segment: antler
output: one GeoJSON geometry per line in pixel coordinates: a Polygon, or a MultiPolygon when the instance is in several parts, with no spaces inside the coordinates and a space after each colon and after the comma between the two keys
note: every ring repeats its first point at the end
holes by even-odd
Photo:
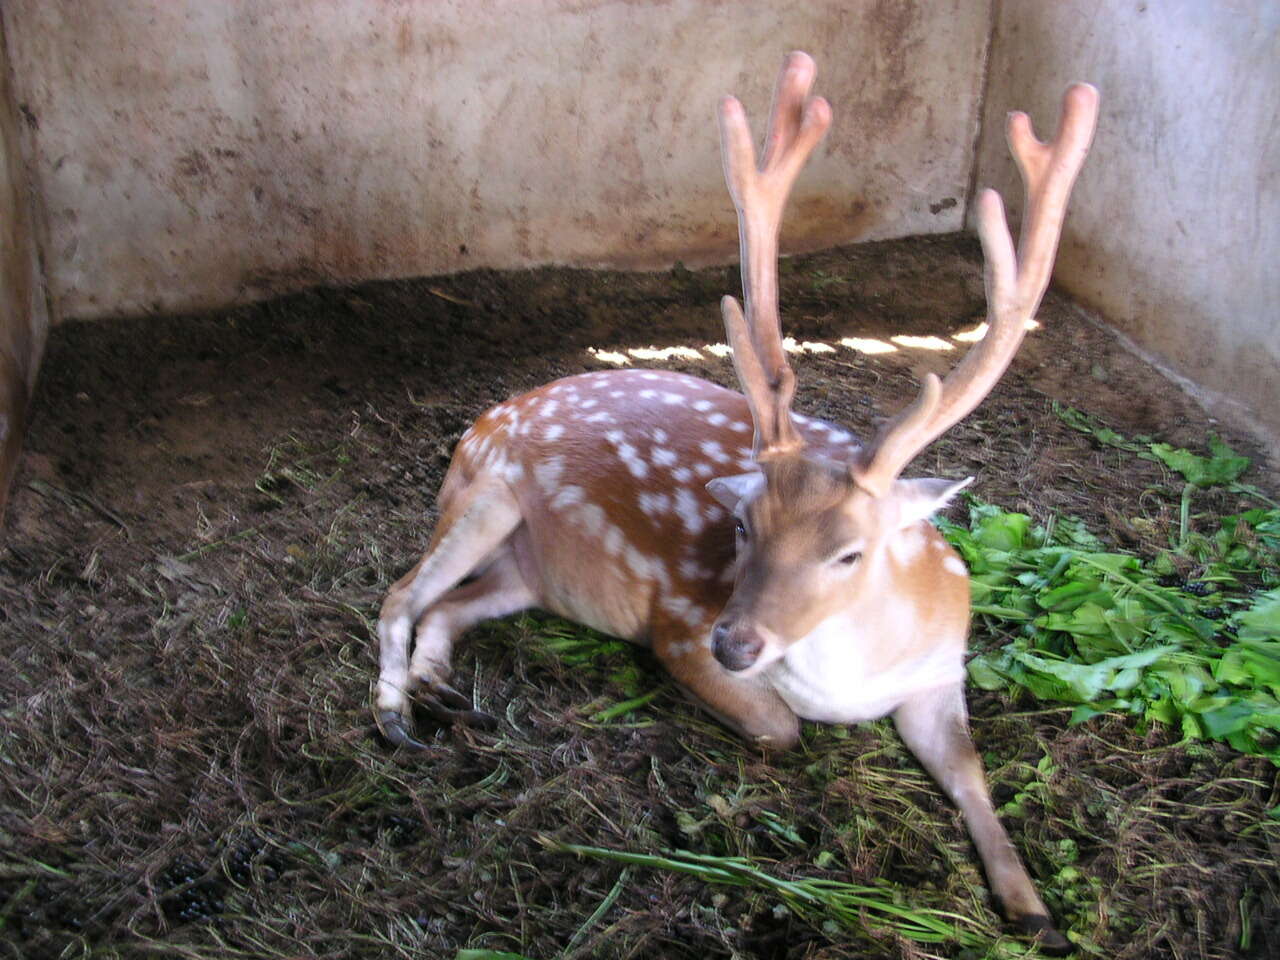
{"type": "Polygon", "coordinates": [[[742,104],[732,96],[722,98],[719,111],[722,151],[726,182],[738,213],[741,266],[746,317],[735,299],[727,295],[722,301],[722,312],[738,378],[747,397],[755,425],[754,454],[759,461],[794,452],[803,445],[789,415],[795,389],[795,377],[785,358],[777,302],[777,243],[783,210],[797,175],[830,126],[831,110],[824,98],[809,96],[816,72],[813,60],[805,53],[793,52],[786,58],[775,89],[763,163],[758,168],[750,130],[742,104]]]}
{"type": "Polygon", "coordinates": [[[1026,113],[1010,113],[1006,134],[1024,183],[1026,200],[1016,259],[1000,195],[992,189],[983,190],[978,199],[978,231],[984,252],[988,329],[983,340],[973,347],[942,383],[932,372],[925,377],[918,399],[884,426],[851,469],[856,483],[874,496],[882,496],[905,467],[925,447],[974,409],[999,380],[1020,346],[1028,322],[1035,314],[1050,278],[1070,192],[1088,152],[1097,119],[1098,93],[1093,86],[1079,83],[1067,88],[1057,134],[1048,145],[1037,140],[1026,113]]]}

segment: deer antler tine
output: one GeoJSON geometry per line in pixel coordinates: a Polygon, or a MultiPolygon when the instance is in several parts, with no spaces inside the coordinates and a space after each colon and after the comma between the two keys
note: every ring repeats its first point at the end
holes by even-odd
{"type": "Polygon", "coordinates": [[[982,190],[977,199],[977,224],[985,258],[985,281],[988,303],[988,330],[982,341],[973,347],[942,384],[940,396],[935,385],[926,383],[920,400],[885,425],[850,470],[857,483],[876,497],[884,494],[901,471],[921,450],[971,411],[990,392],[1011,361],[1049,283],[1069,195],[1089,149],[1097,117],[1098,92],[1088,84],[1074,84],[1064,94],[1062,114],[1054,140],[1044,144],[1036,138],[1029,117],[1021,112],[1010,113],[1006,135],[1025,187],[1026,202],[1016,254],[1000,196],[993,190],[982,190]],[[927,403],[925,395],[936,395],[936,399],[927,403]]]}
{"type": "Polygon", "coordinates": [[[784,352],[777,308],[777,241],[783,210],[796,176],[829,127],[832,114],[825,100],[809,96],[817,69],[809,55],[795,51],[787,57],[776,85],[763,162],[758,166],[749,125],[740,101],[730,95],[721,99],[719,113],[725,180],[738,213],[744,309],[727,297],[722,309],[738,375],[755,419],[755,454],[760,460],[797,451],[803,444],[791,420],[790,407],[794,394],[794,377],[784,352]]]}
{"type": "Polygon", "coordinates": [[[984,275],[987,300],[989,304],[1011,302],[1016,293],[1017,261],[1014,246],[1007,224],[1002,197],[997,191],[987,188],[980,192],[977,202],[977,228],[984,255],[984,275]]]}
{"type": "Polygon", "coordinates": [[[806,102],[816,76],[816,65],[810,56],[800,51],[795,51],[787,55],[778,78],[771,110],[763,160],[761,166],[765,169],[772,168],[780,153],[786,153],[796,139],[804,120],[807,106],[806,102]]]}
{"type": "Polygon", "coordinates": [[[741,102],[731,94],[721,98],[718,114],[721,137],[723,166],[727,186],[736,205],[740,205],[743,194],[750,186],[750,177],[755,171],[756,158],[749,125],[741,102]]]}

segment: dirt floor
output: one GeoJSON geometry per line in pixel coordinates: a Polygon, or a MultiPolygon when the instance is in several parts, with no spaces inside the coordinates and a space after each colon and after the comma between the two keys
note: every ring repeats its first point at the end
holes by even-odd
{"type": "MultiPolygon", "coordinates": [[[[717,299],[737,286],[735,269],[651,274],[548,270],[467,275],[310,292],[219,314],[60,326],[51,338],[0,550],[0,957],[453,957],[461,947],[516,951],[532,958],[805,958],[959,956],[959,948],[913,946],[872,923],[858,936],[807,923],[764,894],[556,853],[545,840],[655,852],[668,848],[753,857],[776,875],[896,882],[904,902],[942,907],[998,927],[964,827],[884,723],[849,729],[809,727],[800,750],[772,759],[753,751],[684,701],[645,652],[587,639],[538,614],[478,628],[456,657],[458,681],[503,724],[493,732],[420,723],[426,755],[392,753],[375,734],[367,703],[377,661],[370,628],[384,589],[417,559],[434,522],[434,495],[457,438],[485,407],[558,376],[612,366],[602,357],[639,348],[688,347],[662,360],[630,359],[731,383],[731,363],[701,348],[720,339],[717,299]],[[625,718],[601,722],[596,712],[638,691],[657,695],[625,718]]],[[[1009,829],[1058,917],[1106,957],[1262,957],[1280,941],[1280,824],[1265,813],[1280,802],[1272,764],[1109,715],[1069,728],[1070,710],[974,691],[969,701],[997,801],[1028,798],[1009,829]]],[[[1033,515],[1078,514],[1108,541],[1150,556],[1177,523],[1181,486],[1159,466],[1098,445],[1054,414],[1055,401],[1093,413],[1113,428],[1199,449],[1214,431],[1259,461],[1249,480],[1276,496],[1276,466],[1053,295],[1012,369],[985,404],[912,466],[913,475],[974,476],[980,497],[1033,515]]],[[[783,262],[782,301],[789,333],[817,346],[796,354],[798,409],[866,432],[912,397],[922,372],[947,369],[960,353],[908,346],[872,355],[838,344],[842,338],[949,337],[978,323],[984,310],[979,253],[969,238],[947,237],[868,245],[783,262]]],[[[1021,955],[1012,939],[991,955],[1021,955]]]]}

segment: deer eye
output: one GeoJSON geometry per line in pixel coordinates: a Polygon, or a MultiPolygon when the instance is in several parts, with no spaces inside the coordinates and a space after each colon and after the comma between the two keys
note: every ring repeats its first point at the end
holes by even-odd
{"type": "Polygon", "coordinates": [[[862,555],[860,551],[851,551],[841,556],[840,555],[838,562],[844,566],[853,566],[860,559],[862,555]]]}
{"type": "Polygon", "coordinates": [[[748,533],[744,522],[740,519],[735,519],[735,532],[736,536],[744,540],[748,539],[748,533]]]}

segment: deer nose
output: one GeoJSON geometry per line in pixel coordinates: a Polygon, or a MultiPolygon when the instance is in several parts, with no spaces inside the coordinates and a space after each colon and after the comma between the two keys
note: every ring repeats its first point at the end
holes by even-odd
{"type": "Polygon", "coordinates": [[[753,665],[758,658],[763,647],[763,641],[756,632],[747,627],[727,622],[718,622],[712,630],[712,651],[715,658],[727,669],[733,671],[742,671],[753,665]]]}

